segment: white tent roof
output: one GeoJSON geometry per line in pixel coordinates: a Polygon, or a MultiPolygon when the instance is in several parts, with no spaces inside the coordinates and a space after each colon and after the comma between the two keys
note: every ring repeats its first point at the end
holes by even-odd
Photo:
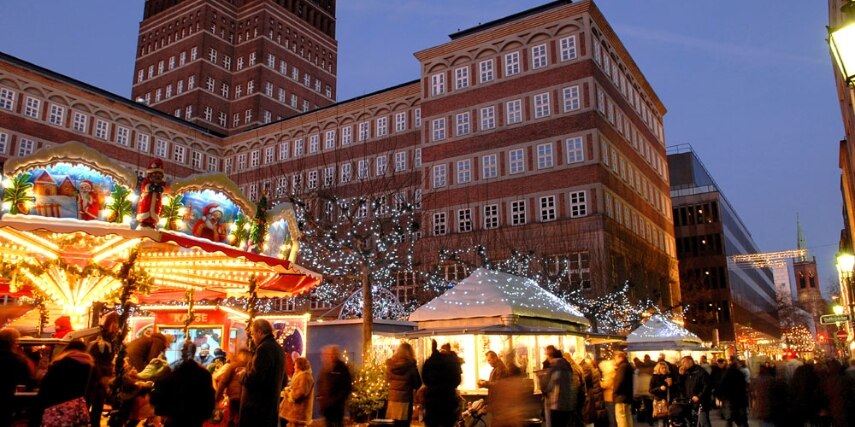
{"type": "Polygon", "coordinates": [[[539,286],[532,280],[505,273],[479,268],[451,289],[416,310],[408,318],[413,322],[486,317],[496,317],[512,315],[570,322],[589,325],[588,321],[577,308],[567,303],[539,286]]]}
{"type": "Polygon", "coordinates": [[[646,344],[660,344],[678,347],[699,347],[703,345],[702,340],[696,335],[660,315],[653,315],[639,327],[627,335],[626,342],[631,347],[646,344]]]}

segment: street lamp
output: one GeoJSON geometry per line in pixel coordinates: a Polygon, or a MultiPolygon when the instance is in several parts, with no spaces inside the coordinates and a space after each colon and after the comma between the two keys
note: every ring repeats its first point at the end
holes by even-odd
{"type": "Polygon", "coordinates": [[[837,66],[840,70],[842,76],[847,85],[851,86],[855,85],[855,2],[849,0],[841,9],[843,16],[843,22],[836,28],[828,28],[829,32],[828,41],[832,55],[837,66]]]}
{"type": "Polygon", "coordinates": [[[848,314],[850,318],[848,323],[850,336],[854,329],[852,323],[855,312],[855,305],[852,282],[853,267],[855,267],[855,257],[848,248],[842,248],[838,254],[837,259],[837,267],[839,275],[841,288],[841,295],[845,297],[843,302],[848,308],[848,314]]]}

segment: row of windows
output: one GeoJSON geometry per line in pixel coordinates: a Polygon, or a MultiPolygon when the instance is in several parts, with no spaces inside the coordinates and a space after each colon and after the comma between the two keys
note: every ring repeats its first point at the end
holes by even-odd
{"type": "Polygon", "coordinates": [[[672,256],[675,256],[675,249],[672,242],[669,239],[668,234],[651,222],[641,213],[635,210],[632,205],[623,200],[609,191],[604,191],[604,205],[606,215],[625,227],[638,236],[660,250],[672,256]]]}
{"type": "Polygon", "coordinates": [[[666,182],[666,171],[667,165],[665,159],[657,153],[655,149],[622,112],[622,110],[605,93],[600,87],[597,87],[597,111],[608,119],[609,123],[613,126],[646,161],[661,178],[666,182]]]}
{"type": "Polygon", "coordinates": [[[608,141],[601,137],[600,146],[601,150],[601,161],[603,165],[639,194],[645,200],[660,213],[667,218],[671,212],[670,207],[670,200],[668,196],[657,188],[654,184],[650,182],[644,174],[634,166],[633,162],[625,157],[612,145],[608,141]]]}
{"type": "Polygon", "coordinates": [[[682,259],[686,257],[712,255],[720,255],[724,253],[722,245],[721,234],[710,234],[706,235],[699,235],[676,238],[677,258],[682,259]]]}
{"type": "MultiPolygon", "coordinates": [[[[526,69],[523,69],[523,58],[526,52],[518,50],[506,53],[497,57],[487,59],[480,61],[476,64],[470,64],[456,68],[450,71],[444,71],[430,75],[430,95],[435,97],[443,95],[449,92],[452,85],[448,82],[449,76],[453,79],[453,87],[455,91],[462,90],[474,86],[477,78],[477,83],[482,84],[489,83],[503,77],[510,77],[520,74],[525,71],[546,68],[550,63],[548,41],[529,48],[528,63],[526,69]]],[[[576,59],[578,55],[575,35],[559,39],[558,58],[553,59],[553,62],[564,62],[576,59]]]]}
{"type": "MultiPolygon", "coordinates": [[[[188,61],[188,53],[186,50],[182,50],[177,57],[177,64],[175,55],[169,57],[166,61],[160,59],[155,69],[155,65],[149,65],[147,68],[147,78],[150,79],[160,75],[167,71],[186,65],[188,61]]],[[[143,82],[146,78],[146,68],[143,67],[137,70],[137,83],[143,82]]],[[[194,61],[198,59],[198,48],[194,46],[189,50],[189,61],[194,61]]]]}
{"type": "Polygon", "coordinates": [[[0,128],[0,154],[5,155],[11,154],[13,143],[13,136],[15,137],[17,149],[15,150],[14,154],[19,157],[30,155],[39,147],[39,144],[29,137],[20,136],[14,135],[8,131],[0,128]]]}
{"type": "MultiPolygon", "coordinates": [[[[410,116],[408,111],[402,111],[389,116],[384,116],[360,122],[355,125],[348,125],[311,135],[306,138],[297,138],[292,141],[286,141],[278,143],[278,153],[276,146],[270,146],[247,153],[241,153],[225,159],[225,172],[240,171],[261,166],[263,150],[263,165],[272,164],[278,161],[284,161],[292,159],[349,146],[356,142],[366,142],[374,137],[379,138],[385,137],[393,133],[402,133],[410,130],[410,116]]],[[[417,108],[412,111],[412,119],[413,127],[417,128],[421,126],[421,110],[417,108]]],[[[416,162],[420,165],[420,151],[417,151],[416,162]]]]}
{"type": "MultiPolygon", "coordinates": [[[[120,125],[116,125],[107,120],[94,116],[53,103],[44,102],[40,99],[26,94],[24,100],[23,115],[34,120],[46,120],[49,124],[70,129],[76,132],[92,136],[97,139],[113,142],[124,147],[134,148],[143,153],[150,153],[159,158],[168,159],[180,164],[189,164],[194,170],[218,171],[219,159],[188,147],[159,138],[155,138],[154,149],[152,153],[151,135],[120,125]],[[207,156],[207,164],[203,162],[207,156]],[[170,153],[170,144],[172,149],[170,153]]],[[[0,88],[0,109],[15,111],[17,94],[9,88],[0,88]]],[[[192,106],[187,106],[187,113],[192,115],[192,106]]]]}
{"type": "Polygon", "coordinates": [[[721,266],[715,267],[691,268],[682,269],[681,274],[681,288],[685,291],[700,290],[723,289],[727,288],[727,271],[725,267],[721,266]]]}
{"type": "MultiPolygon", "coordinates": [[[[560,216],[559,196],[555,195],[537,197],[537,206],[532,209],[529,205],[530,200],[525,199],[512,201],[503,204],[497,203],[484,205],[479,209],[463,208],[448,212],[432,212],[432,235],[437,236],[447,235],[452,231],[451,227],[453,223],[455,233],[463,233],[470,232],[478,228],[483,230],[496,229],[503,225],[518,226],[532,222],[528,212],[532,211],[536,213],[536,222],[548,222],[557,220],[560,216]],[[502,207],[506,208],[504,216],[499,212],[502,207]]],[[[586,191],[575,191],[567,194],[565,203],[567,216],[571,218],[583,217],[588,215],[588,204],[586,191]]]]}
{"type": "MultiPolygon", "coordinates": [[[[499,126],[522,123],[526,119],[540,119],[552,116],[554,107],[553,102],[553,92],[544,92],[530,96],[531,106],[530,117],[524,117],[523,104],[525,98],[511,100],[501,104],[482,107],[474,111],[459,112],[453,115],[453,137],[463,137],[475,132],[495,129],[499,126]],[[477,113],[477,128],[474,118],[477,113]],[[503,118],[502,122],[497,118],[503,118]]],[[[561,89],[561,110],[565,113],[581,109],[580,92],[578,84],[561,89]]],[[[451,129],[448,129],[446,116],[431,120],[431,141],[436,142],[445,140],[452,137],[451,129]]]]}
{"type": "Polygon", "coordinates": [[[593,54],[594,62],[599,65],[615,86],[634,109],[662,145],[664,145],[664,129],[661,122],[661,117],[650,107],[641,90],[635,82],[628,77],[625,71],[626,67],[622,65],[617,54],[613,53],[608,44],[604,41],[599,40],[595,37],[593,41],[593,54]]]}
{"type": "Polygon", "coordinates": [[[179,41],[185,37],[191,35],[195,32],[200,30],[201,26],[199,20],[202,13],[198,10],[191,13],[187,16],[181,18],[180,22],[177,20],[140,36],[140,40],[138,44],[139,56],[147,54],[152,51],[179,41]]]}
{"type": "MultiPolygon", "coordinates": [[[[469,183],[474,180],[473,165],[480,166],[480,179],[484,180],[497,178],[500,174],[500,157],[505,157],[505,162],[502,169],[504,177],[505,176],[525,173],[531,167],[526,160],[526,148],[515,148],[507,151],[506,156],[494,153],[481,156],[474,159],[461,159],[451,164],[439,164],[433,166],[431,176],[431,185],[434,189],[456,184],[460,185],[469,183]],[[454,167],[456,177],[452,183],[448,172],[450,167],[454,167]]],[[[550,142],[535,145],[533,152],[535,158],[532,166],[537,170],[549,169],[556,166],[556,157],[560,154],[555,151],[555,143],[550,142]]],[[[572,164],[584,162],[586,158],[583,137],[572,137],[564,140],[564,164],[572,164]]]]}
{"type": "Polygon", "coordinates": [[[673,209],[673,219],[675,227],[682,226],[719,223],[718,203],[714,201],[709,202],[692,205],[679,206],[673,209]]]}

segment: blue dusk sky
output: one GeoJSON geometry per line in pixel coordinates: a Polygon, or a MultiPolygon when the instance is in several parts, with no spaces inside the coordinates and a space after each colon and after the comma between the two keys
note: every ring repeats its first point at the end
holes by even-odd
{"type": "MultiPolygon", "coordinates": [[[[800,216],[810,252],[817,258],[823,288],[836,278],[834,257],[842,224],[838,141],[845,138],[826,39],[827,9],[826,1],[728,0],[713,2],[666,0],[601,0],[596,2],[666,107],[665,125],[667,145],[691,144],[742,219],[763,252],[796,248],[796,215],[800,216]]],[[[413,53],[448,41],[448,34],[546,3],[540,0],[339,0],[337,7],[337,38],[339,42],[338,100],[348,99],[419,78],[419,67],[413,53]]],[[[0,51],[126,97],[130,96],[138,26],[143,10],[143,0],[4,0],[0,2],[0,51]]]]}

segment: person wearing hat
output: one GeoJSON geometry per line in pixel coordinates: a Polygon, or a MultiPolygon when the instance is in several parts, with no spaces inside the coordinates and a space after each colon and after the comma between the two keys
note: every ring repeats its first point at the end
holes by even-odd
{"type": "Polygon", "coordinates": [[[91,180],[82,180],[78,186],[78,215],[79,219],[87,221],[99,219],[99,214],[102,207],[102,201],[97,188],[91,180]]]}
{"type": "Polygon", "coordinates": [[[218,203],[209,203],[202,211],[202,216],[193,224],[192,232],[194,236],[201,237],[217,242],[225,241],[227,234],[226,226],[221,222],[224,215],[224,210],[218,203]]]}
{"type": "Polygon", "coordinates": [[[140,198],[137,207],[137,213],[136,218],[141,227],[156,228],[159,221],[162,207],[162,196],[166,188],[164,177],[163,163],[161,159],[154,159],[149,165],[147,169],[147,174],[140,184],[140,198]]]}

